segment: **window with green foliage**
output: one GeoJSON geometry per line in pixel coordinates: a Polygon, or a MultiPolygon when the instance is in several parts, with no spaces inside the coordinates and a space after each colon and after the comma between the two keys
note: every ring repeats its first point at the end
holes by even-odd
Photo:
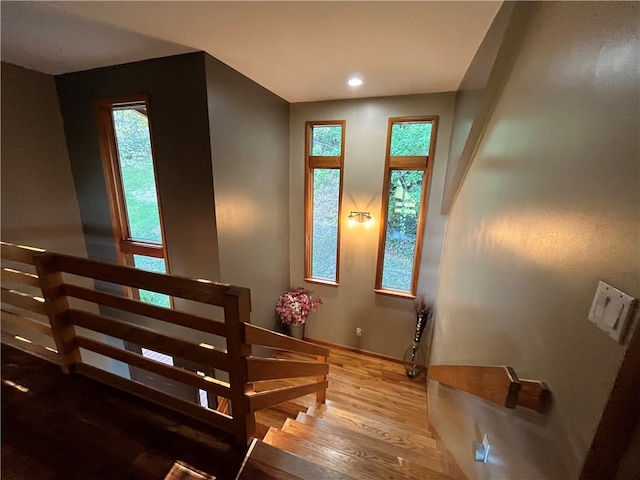
{"type": "MultiPolygon", "coordinates": [[[[141,98],[119,102],[100,102],[97,108],[98,122],[105,175],[108,186],[118,254],[122,263],[142,269],[160,273],[166,273],[166,263],[161,220],[150,131],[147,99],[141,98]]],[[[132,290],[132,296],[145,302],[165,307],[171,307],[171,298],[166,295],[144,290],[132,290]]]]}
{"type": "Polygon", "coordinates": [[[432,155],[437,117],[390,118],[385,166],[382,221],[378,258],[376,280],[376,292],[405,296],[413,296],[416,292],[429,177],[433,160],[432,155]]]}
{"type": "Polygon", "coordinates": [[[342,173],[344,154],[344,141],[345,121],[331,121],[329,122],[306,122],[305,158],[306,169],[305,178],[305,260],[304,273],[306,281],[338,285],[339,277],[339,250],[342,173]]]}

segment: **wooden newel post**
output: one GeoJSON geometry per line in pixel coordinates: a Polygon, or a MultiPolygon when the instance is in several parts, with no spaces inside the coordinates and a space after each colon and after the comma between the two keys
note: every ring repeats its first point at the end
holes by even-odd
{"type": "Polygon", "coordinates": [[[229,377],[231,389],[231,409],[234,425],[234,438],[239,445],[246,446],[255,435],[255,414],[250,411],[248,393],[253,393],[253,384],[248,382],[248,376],[247,357],[251,355],[251,346],[246,343],[243,323],[250,323],[250,313],[251,307],[250,292],[247,288],[230,287],[226,293],[224,303],[225,329],[227,345],[227,352],[229,363],[229,377]]]}
{"type": "Polygon", "coordinates": [[[63,372],[67,374],[73,373],[76,365],[82,362],[79,348],[76,341],[75,329],[69,317],[69,307],[67,298],[64,292],[62,274],[57,267],[55,254],[46,252],[34,255],[33,259],[37,270],[40,285],[45,301],[45,306],[52,330],[52,335],[57,348],[63,372]]]}

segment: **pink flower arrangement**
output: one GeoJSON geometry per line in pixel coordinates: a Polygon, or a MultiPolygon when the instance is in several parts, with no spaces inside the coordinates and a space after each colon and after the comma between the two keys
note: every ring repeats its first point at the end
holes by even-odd
{"type": "Polygon", "coordinates": [[[283,293],[279,298],[275,310],[279,318],[283,324],[297,326],[304,324],[309,313],[317,308],[323,301],[319,298],[313,298],[309,291],[301,287],[283,293]]]}

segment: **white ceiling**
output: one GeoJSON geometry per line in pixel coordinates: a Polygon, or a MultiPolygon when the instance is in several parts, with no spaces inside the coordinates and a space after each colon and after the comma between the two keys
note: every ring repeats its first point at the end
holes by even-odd
{"type": "Polygon", "coordinates": [[[274,2],[266,1],[62,2],[1,2],[0,11],[2,17],[1,60],[47,73],[57,74],[199,50],[204,50],[290,102],[450,91],[457,89],[501,2],[359,1],[328,2],[294,1],[274,2]],[[353,75],[360,75],[364,82],[360,88],[347,87],[346,80],[353,75]]]}

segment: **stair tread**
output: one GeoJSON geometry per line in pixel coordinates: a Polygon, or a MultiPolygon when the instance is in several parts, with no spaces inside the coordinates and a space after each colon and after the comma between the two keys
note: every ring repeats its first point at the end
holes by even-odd
{"type": "Polygon", "coordinates": [[[399,435],[406,435],[410,434],[418,439],[425,438],[433,438],[428,426],[428,422],[420,422],[412,423],[410,418],[406,419],[408,421],[398,421],[392,418],[385,417],[368,412],[359,411],[358,409],[343,408],[344,405],[333,402],[329,402],[325,405],[321,404],[315,405],[309,408],[306,413],[314,416],[331,419],[341,419],[346,420],[356,425],[364,424],[381,431],[385,431],[399,435]]]}
{"type": "Polygon", "coordinates": [[[321,480],[351,480],[352,478],[331,468],[314,463],[294,454],[256,439],[251,446],[241,470],[235,480],[321,480]]]}
{"type": "Polygon", "coordinates": [[[329,407],[334,407],[363,416],[374,418],[382,422],[389,421],[416,429],[428,429],[429,425],[426,415],[426,405],[421,408],[410,409],[406,408],[399,409],[399,408],[390,409],[388,404],[384,404],[380,403],[376,404],[369,401],[364,398],[361,399],[351,392],[347,395],[339,392],[331,391],[329,399],[326,404],[329,407]]]}
{"type": "Polygon", "coordinates": [[[304,413],[300,413],[296,419],[302,423],[308,424],[325,431],[333,431],[337,432],[352,431],[378,440],[390,445],[397,446],[413,452],[423,453],[426,450],[439,450],[438,442],[434,439],[403,431],[394,432],[387,429],[376,428],[366,421],[358,422],[349,419],[341,418],[325,418],[304,413]]]}
{"type": "Polygon", "coordinates": [[[349,429],[327,428],[302,423],[295,420],[288,419],[282,429],[283,432],[290,433],[336,450],[344,452],[350,452],[357,451],[371,458],[375,458],[379,461],[393,466],[400,462],[406,466],[409,464],[418,468],[423,467],[429,468],[442,473],[448,473],[447,467],[443,461],[441,452],[436,448],[426,448],[421,452],[416,452],[349,429]]]}
{"type": "Polygon", "coordinates": [[[432,469],[396,458],[392,464],[379,456],[357,449],[348,452],[337,450],[293,434],[271,428],[265,438],[265,442],[300,456],[314,463],[328,467],[349,476],[364,480],[405,480],[409,479],[432,480],[453,480],[450,476],[432,469]]]}
{"type": "MultiPolygon", "coordinates": [[[[309,405],[315,404],[315,399],[307,404],[297,401],[292,401],[284,402],[264,410],[257,411],[255,414],[256,418],[256,422],[264,425],[268,427],[279,427],[283,425],[284,421],[288,418],[295,418],[299,412],[305,412],[309,407],[309,405]]],[[[264,435],[265,430],[262,434],[260,438],[264,435]]]]}

